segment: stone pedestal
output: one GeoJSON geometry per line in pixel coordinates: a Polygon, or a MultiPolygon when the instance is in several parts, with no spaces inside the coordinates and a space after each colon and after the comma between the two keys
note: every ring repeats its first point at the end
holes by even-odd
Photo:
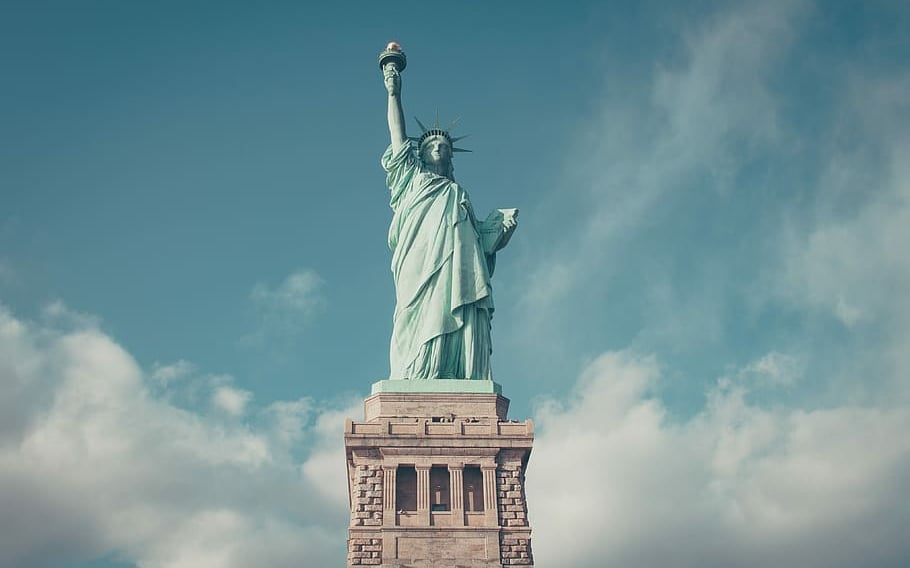
{"type": "Polygon", "coordinates": [[[348,566],[379,566],[385,568],[461,568],[533,566],[523,479],[533,440],[533,422],[507,420],[508,402],[495,382],[440,380],[434,381],[382,381],[374,385],[372,395],[365,400],[365,421],[346,421],[345,440],[351,514],[348,545],[348,566]]]}

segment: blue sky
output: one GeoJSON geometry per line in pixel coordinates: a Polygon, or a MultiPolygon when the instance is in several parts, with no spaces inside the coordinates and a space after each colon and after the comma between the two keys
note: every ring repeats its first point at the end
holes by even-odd
{"type": "Polygon", "coordinates": [[[409,56],[403,99],[407,118],[454,120],[472,153],[456,156],[457,175],[481,214],[495,207],[520,207],[520,228],[496,264],[493,374],[512,401],[512,417],[533,417],[538,435],[527,479],[537,564],[579,566],[904,566],[908,562],[910,423],[910,88],[910,11],[899,2],[770,2],[368,4],[305,6],[301,3],[3,3],[0,19],[0,440],[0,564],[19,566],[238,566],[343,565],[347,521],[341,430],[345,416],[357,416],[370,384],[387,374],[393,293],[386,236],[390,214],[379,157],[387,144],[384,90],[375,55],[391,39],[401,42],[409,56]]]}

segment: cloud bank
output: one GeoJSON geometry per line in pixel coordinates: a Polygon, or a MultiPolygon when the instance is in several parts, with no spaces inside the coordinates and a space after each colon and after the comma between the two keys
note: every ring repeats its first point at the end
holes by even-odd
{"type": "MultiPolygon", "coordinates": [[[[0,498],[0,565],[51,566],[108,555],[143,567],[274,566],[334,566],[343,561],[347,507],[341,430],[344,418],[359,413],[359,407],[318,410],[313,400],[281,401],[256,410],[249,394],[230,387],[224,377],[198,379],[217,403],[194,411],[176,406],[159,391],[161,381],[191,383],[196,372],[186,361],[145,373],[116,341],[92,326],[62,329],[19,319],[0,309],[0,498]]],[[[774,351],[716,381],[703,410],[687,420],[677,421],[654,394],[662,373],[657,358],[625,351],[604,353],[585,369],[567,400],[542,399],[535,414],[539,432],[528,476],[529,503],[538,565],[619,566],[903,566],[910,552],[904,537],[910,514],[904,502],[910,475],[910,413],[906,406],[878,407],[847,404],[808,411],[757,403],[764,392],[790,388],[803,377],[800,360],[774,351]]]]}
{"type": "Polygon", "coordinates": [[[537,563],[542,566],[598,567],[602,566],[645,567],[661,566],[730,567],[799,566],[805,567],[904,566],[910,557],[910,546],[904,537],[910,522],[910,511],[903,498],[910,489],[910,441],[900,434],[910,429],[910,407],[884,408],[846,405],[812,411],[765,407],[749,400],[766,389],[782,388],[780,354],[772,354],[721,380],[708,393],[705,409],[687,421],[676,422],[652,393],[662,373],[655,359],[628,352],[608,352],[591,363],[580,378],[568,403],[545,399],[535,416],[540,430],[528,474],[528,496],[537,563]]]}
{"type": "MultiPolygon", "coordinates": [[[[211,390],[211,407],[181,408],[168,399],[175,382],[191,383],[192,366],[183,361],[145,374],[128,352],[97,328],[85,324],[63,329],[50,324],[23,321],[0,307],[0,527],[0,565],[40,567],[77,563],[106,555],[145,567],[301,566],[332,566],[344,557],[343,529],[347,524],[347,497],[344,487],[344,460],[340,442],[344,416],[355,409],[318,410],[310,399],[281,402],[256,410],[251,407],[252,394],[229,386],[227,379],[201,379],[194,388],[211,390]],[[341,490],[325,491],[327,480],[341,484],[341,490]]],[[[67,310],[58,303],[52,311],[60,316],[67,310]]]]}
{"type": "Polygon", "coordinates": [[[528,500],[538,565],[587,567],[906,566],[910,561],[905,535],[910,524],[910,447],[902,433],[910,426],[910,295],[910,175],[910,109],[906,66],[889,67],[874,43],[864,43],[856,58],[830,54],[813,42],[826,37],[829,13],[806,2],[732,3],[685,26],[678,52],[660,62],[632,94],[621,78],[607,78],[604,101],[567,161],[567,184],[552,208],[575,214],[576,223],[533,250],[550,252],[530,266],[528,286],[520,303],[526,353],[547,372],[531,369],[532,376],[564,376],[576,361],[564,355],[587,350],[594,355],[569,394],[543,397],[535,416],[538,435],[528,472],[528,500]],[[695,389],[697,404],[682,411],[669,403],[695,389]],[[700,376],[699,368],[726,368],[725,372],[700,376]]]}

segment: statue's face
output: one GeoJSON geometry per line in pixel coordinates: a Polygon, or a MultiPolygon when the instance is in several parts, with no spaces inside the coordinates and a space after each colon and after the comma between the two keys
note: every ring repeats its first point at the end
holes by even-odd
{"type": "Polygon", "coordinates": [[[451,146],[446,138],[442,136],[432,136],[424,141],[421,147],[421,158],[425,163],[437,165],[442,164],[447,164],[451,162],[452,152],[451,146]]]}

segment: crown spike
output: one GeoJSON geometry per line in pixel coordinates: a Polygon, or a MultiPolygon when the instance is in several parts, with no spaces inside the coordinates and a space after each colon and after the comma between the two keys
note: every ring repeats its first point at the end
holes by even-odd
{"type": "MultiPolygon", "coordinates": [[[[422,130],[422,134],[417,137],[409,137],[409,140],[415,144],[419,150],[426,139],[436,136],[444,137],[452,148],[452,152],[472,152],[470,150],[454,147],[454,143],[468,136],[466,135],[455,137],[451,136],[450,132],[439,127],[439,116],[438,109],[436,109],[433,128],[428,128],[415,116],[415,120],[422,130]]],[[[450,129],[460,120],[460,117],[451,122],[450,129]]]]}
{"type": "Polygon", "coordinates": [[[460,116],[459,116],[452,121],[447,129],[447,130],[451,132],[454,128],[455,126],[461,118],[460,116]]]}

